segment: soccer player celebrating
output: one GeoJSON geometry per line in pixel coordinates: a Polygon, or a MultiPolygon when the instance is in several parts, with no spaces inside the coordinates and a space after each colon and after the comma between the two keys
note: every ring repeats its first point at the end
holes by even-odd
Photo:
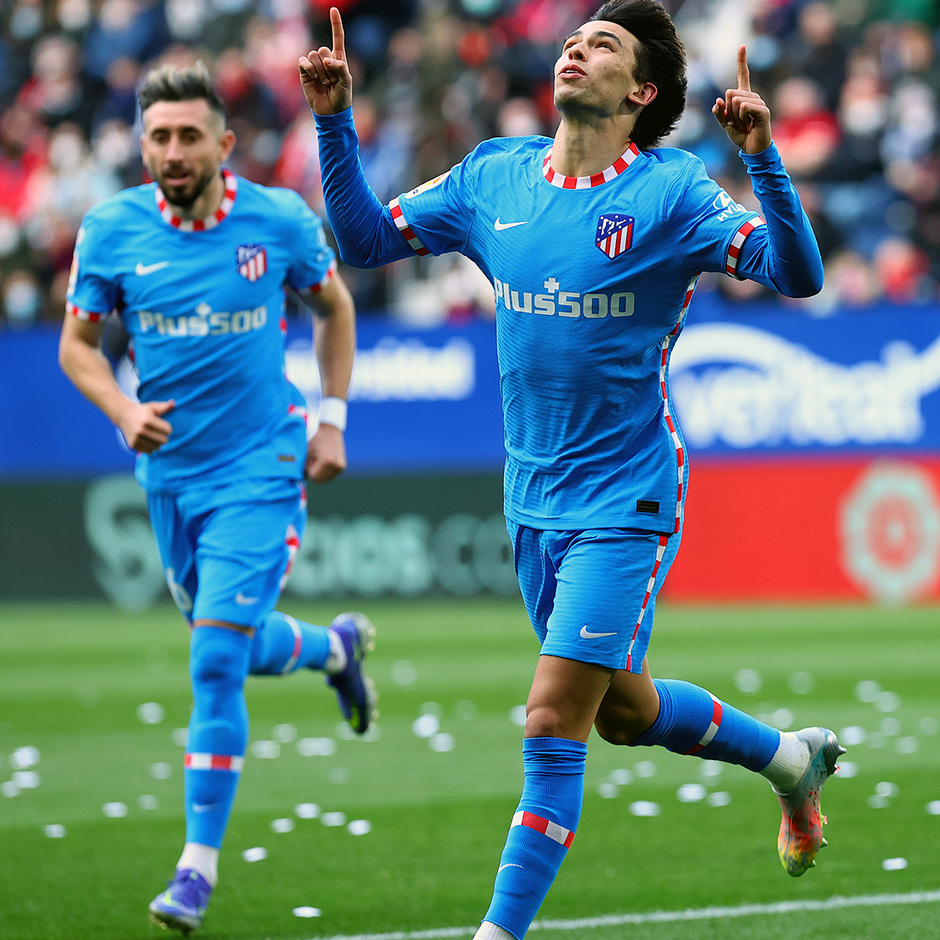
{"type": "Polygon", "coordinates": [[[222,168],[235,142],[204,64],[184,69],[162,68],[150,74],[138,95],[143,117],[142,155],[155,183],[131,188],[90,209],[78,235],[60,344],[60,364],[73,383],[110,418],[137,454],[137,476],[147,494],[150,515],[171,594],[192,629],[190,667],[194,704],[187,739],[184,768],[186,841],[172,880],[148,907],[152,921],[188,933],[201,924],[217,875],[218,857],[244,759],[249,723],[243,689],[247,674],[282,675],[303,667],[324,671],[352,728],[361,735],[373,719],[375,694],[361,661],[373,644],[374,628],[361,613],[341,614],[327,627],[304,624],[274,609],[307,521],[304,476],[322,484],[345,470],[346,397],[355,351],[355,308],[324,237],[322,223],[296,193],[254,184],[222,168]],[[318,427],[307,443],[305,400],[284,374],[284,284],[310,296],[316,309],[315,344],[324,389],[318,427]],[[129,335],[140,380],[137,401],[124,395],[97,343],[105,320],[115,311],[129,335]]]}
{"type": "Polygon", "coordinates": [[[750,87],[745,48],[738,53],[738,85],[715,102],[712,113],[740,151],[762,211],[758,214],[735,203],[686,151],[656,147],[683,113],[686,86],[684,49],[669,15],[656,0],[610,0],[565,40],[554,70],[554,101],[561,118],[554,140],[538,137],[488,140],[445,174],[382,207],[368,188],[359,165],[341,17],[332,9],[333,48],[322,47],[299,60],[301,85],[317,123],[327,209],[344,260],[360,267],[386,263],[408,255],[460,251],[478,265],[494,284],[506,451],[504,504],[521,591],[542,648],[528,700],[523,750],[525,786],[501,856],[493,896],[476,940],[523,938],[574,837],[581,808],[587,738],[593,726],[608,743],[650,746],[741,765],[768,778],[784,809],[777,847],[785,870],[798,877],[811,865],[822,844],[819,792],[843,750],[832,732],[821,727],[781,733],[687,682],[652,679],[646,655],[657,594],[679,546],[688,473],[685,448],[672,412],[667,368],[700,272],[715,271],[760,282],[790,296],[812,296],[822,285],[822,264],[813,232],[772,142],[769,108],[750,87]]]}

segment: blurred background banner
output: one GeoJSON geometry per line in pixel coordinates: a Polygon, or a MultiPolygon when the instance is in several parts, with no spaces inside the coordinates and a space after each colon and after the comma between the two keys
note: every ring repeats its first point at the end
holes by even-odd
{"type": "MultiPolygon", "coordinates": [[[[672,392],[692,464],[685,541],[664,595],[677,600],[803,600],[873,598],[889,604],[939,596],[940,525],[940,313],[887,305],[850,318],[815,319],[787,312],[728,309],[706,297],[701,322],[691,322],[676,346],[671,374],[672,392]]],[[[515,585],[501,509],[502,438],[494,330],[490,321],[421,329],[385,320],[366,320],[361,327],[351,398],[348,477],[324,487],[311,487],[311,523],[288,590],[301,596],[514,593],[515,585]]],[[[165,594],[147,520],[144,499],[131,475],[133,459],[108,422],[67,384],[56,363],[56,332],[0,333],[0,597],[107,596],[123,606],[144,607],[165,594]]],[[[294,322],[288,336],[288,371],[315,407],[320,384],[306,324],[294,322]]]]}
{"type": "MultiPolygon", "coordinates": [[[[684,543],[665,594],[678,600],[872,599],[889,605],[937,598],[940,428],[940,6],[930,0],[664,0],[686,44],[689,66],[688,109],[666,144],[695,153],[735,201],[757,209],[743,164],[708,111],[735,78],[736,48],[747,42],[752,83],[772,109],[774,138],[814,227],[825,265],[825,285],[818,297],[790,302],[752,282],[704,274],[672,363],[671,390],[693,464],[684,543]]],[[[291,188],[324,215],[315,129],[297,84],[297,58],[329,36],[327,1],[252,3],[242,0],[11,0],[0,5],[0,598],[105,597],[125,607],[142,607],[166,596],[130,454],[106,419],[77,395],[56,366],[56,344],[74,240],[87,208],[146,177],[139,155],[136,91],[151,67],[204,60],[214,75],[237,140],[228,168],[259,183],[291,188]]],[[[492,285],[463,257],[410,258],[371,272],[342,267],[359,313],[359,354],[351,397],[348,477],[310,492],[311,525],[289,589],[296,594],[472,594],[515,592],[500,514],[502,442],[494,343],[492,285]]],[[[594,12],[599,0],[342,0],[364,173],[383,203],[441,173],[489,137],[555,133],[551,72],[562,38],[594,12]]],[[[289,296],[288,370],[315,405],[319,382],[309,348],[309,315],[289,296]]],[[[130,390],[133,372],[122,363],[119,375],[130,390]]]]}

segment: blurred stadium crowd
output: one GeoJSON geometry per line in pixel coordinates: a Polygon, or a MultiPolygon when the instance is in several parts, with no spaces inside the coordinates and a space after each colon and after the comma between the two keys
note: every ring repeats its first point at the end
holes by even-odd
{"type": "MultiPolygon", "coordinates": [[[[315,129],[298,88],[297,56],[329,39],[328,7],[336,4],[343,12],[356,91],[355,112],[366,175],[383,202],[450,167],[487,136],[555,132],[551,70],[564,35],[589,16],[600,0],[165,0],[0,0],[0,330],[60,320],[74,239],[83,213],[96,201],[145,179],[139,158],[136,90],[147,70],[161,63],[205,60],[214,73],[238,142],[229,166],[256,181],[295,188],[322,214],[315,129]]],[[[665,0],[688,46],[690,106],[669,144],[693,150],[739,202],[754,204],[742,165],[709,111],[716,95],[734,81],[736,45],[747,41],[753,86],[771,105],[775,140],[811,214],[828,271],[823,295],[801,305],[820,316],[881,302],[936,303],[940,298],[940,21],[935,0],[665,0]]],[[[347,272],[360,309],[430,322],[490,315],[490,286],[460,258],[415,259],[375,272],[347,272]]],[[[722,292],[731,302],[766,299],[760,286],[717,276],[703,281],[698,290],[722,292]]]]}

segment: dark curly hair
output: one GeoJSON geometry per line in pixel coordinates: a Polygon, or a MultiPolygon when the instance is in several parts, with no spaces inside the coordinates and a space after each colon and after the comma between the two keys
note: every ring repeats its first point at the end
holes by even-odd
{"type": "Polygon", "coordinates": [[[212,78],[206,65],[200,60],[190,67],[181,68],[166,65],[151,71],[138,92],[138,100],[142,113],[158,101],[169,101],[173,102],[197,100],[201,99],[206,101],[211,111],[217,115],[224,127],[226,119],[225,106],[213,87],[212,78]]]}
{"type": "Polygon", "coordinates": [[[635,77],[639,82],[651,82],[658,90],[656,98],[641,111],[630,138],[641,151],[654,147],[676,127],[685,107],[687,85],[685,49],[669,14],[658,0],[608,0],[590,17],[590,21],[610,21],[631,33],[638,41],[636,57],[635,77]]]}

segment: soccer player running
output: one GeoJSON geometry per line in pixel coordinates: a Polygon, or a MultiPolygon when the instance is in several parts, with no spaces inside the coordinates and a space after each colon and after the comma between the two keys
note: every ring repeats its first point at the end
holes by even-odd
{"type": "Polygon", "coordinates": [[[143,159],[155,183],[128,189],[90,209],[78,235],[60,344],[60,364],[73,383],[110,418],[137,454],[136,474],[147,494],[150,516],[171,594],[191,628],[190,670],[194,702],[184,758],[186,840],[172,880],[148,907],[152,921],[188,933],[201,924],[217,876],[218,858],[244,759],[248,730],[244,685],[246,675],[283,675],[302,668],[324,671],[354,732],[365,733],[374,714],[375,694],[361,661],[373,644],[374,629],[363,614],[340,614],[327,628],[304,623],[274,610],[307,521],[304,475],[320,484],[345,470],[346,397],[355,353],[355,308],[324,237],[322,223],[295,192],[257,185],[223,168],[235,140],[204,64],[183,69],[163,68],[151,73],[140,91],[143,159]],[[307,442],[305,400],[284,374],[284,284],[310,296],[317,314],[314,333],[324,395],[315,432],[307,442]],[[124,394],[97,343],[105,320],[114,311],[129,333],[140,382],[137,401],[124,394]]]}
{"type": "Polygon", "coordinates": [[[580,815],[587,742],[592,726],[608,743],[659,747],[741,765],[768,778],[784,809],[777,850],[788,874],[803,875],[823,844],[818,793],[843,750],[827,728],[781,733],[687,682],[652,679],[646,656],[657,595],[679,545],[688,472],[684,443],[672,413],[667,367],[701,271],[754,279],[789,296],[812,296],[822,285],[822,265],[813,232],[772,142],[769,109],[749,85],[745,48],[738,53],[738,85],[716,101],[712,113],[741,152],[762,212],[745,210],[710,179],[696,156],[657,145],[683,113],[686,86],[684,49],[669,15],[656,0],[610,0],[565,40],[554,70],[554,101],[561,118],[555,138],[529,137],[485,141],[449,172],[382,207],[363,179],[350,107],[352,94],[340,14],[331,10],[333,43],[299,59],[301,83],[318,128],[327,210],[345,262],[376,266],[415,253],[463,252],[494,284],[506,451],[504,504],[521,592],[542,648],[528,699],[523,751],[524,787],[500,860],[491,903],[476,940],[506,940],[524,937],[574,837],[580,815]]]}

